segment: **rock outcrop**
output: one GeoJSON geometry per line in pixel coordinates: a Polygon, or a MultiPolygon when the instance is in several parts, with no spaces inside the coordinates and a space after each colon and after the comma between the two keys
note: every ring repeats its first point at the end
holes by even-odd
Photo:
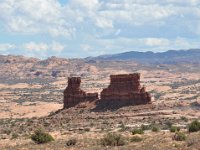
{"type": "Polygon", "coordinates": [[[133,74],[129,74],[115,75],[111,75],[110,78],[110,85],[101,92],[101,100],[111,101],[115,100],[124,101],[124,103],[137,104],[145,104],[151,102],[151,97],[149,93],[145,91],[145,89],[143,86],[141,89],[140,80],[140,75],[139,73],[135,73],[133,74]]]}
{"type": "Polygon", "coordinates": [[[82,102],[88,101],[92,101],[98,99],[98,93],[87,93],[80,88],[81,80],[81,78],[79,77],[70,77],[72,78],[68,78],[68,85],[66,89],[64,91],[64,108],[68,108],[74,106],[79,103],[82,102]]]}
{"type": "MultiPolygon", "coordinates": [[[[106,88],[102,90],[101,94],[101,98],[98,103],[104,102],[102,103],[106,102],[106,105],[112,105],[120,104],[121,106],[126,105],[142,104],[146,104],[151,102],[151,98],[150,94],[146,91],[144,87],[141,87],[140,82],[140,75],[139,73],[136,73],[132,74],[112,75],[110,77],[110,85],[106,88]],[[114,100],[114,104],[113,103],[114,100]]],[[[72,107],[81,102],[85,102],[88,101],[90,102],[98,99],[98,93],[87,93],[80,88],[81,81],[81,77],[70,77],[72,78],[68,78],[68,85],[66,89],[64,91],[64,108],[67,108],[72,107]]]]}

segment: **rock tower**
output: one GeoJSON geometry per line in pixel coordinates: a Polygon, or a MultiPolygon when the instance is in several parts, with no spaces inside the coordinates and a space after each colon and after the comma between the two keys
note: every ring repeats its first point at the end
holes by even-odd
{"type": "Polygon", "coordinates": [[[92,101],[98,99],[98,93],[87,93],[80,88],[81,80],[81,78],[79,77],[70,77],[72,78],[68,78],[68,85],[66,89],[64,91],[64,108],[68,108],[74,106],[79,103],[82,102],[88,101],[92,101]]]}
{"type": "MultiPolygon", "coordinates": [[[[110,85],[106,88],[102,90],[101,94],[101,98],[98,102],[106,102],[106,104],[109,104],[109,102],[114,101],[114,104],[120,103],[123,105],[131,105],[142,104],[146,104],[151,102],[151,98],[150,93],[146,92],[145,87],[141,87],[140,82],[140,74],[138,73],[134,73],[132,74],[111,75],[110,78],[110,85]]],[[[70,77],[72,78],[68,78],[68,85],[67,87],[64,91],[64,108],[67,108],[72,107],[81,102],[91,101],[98,100],[98,93],[87,93],[80,88],[81,81],[81,77],[70,77]]]]}
{"type": "Polygon", "coordinates": [[[132,74],[111,75],[110,78],[110,85],[101,92],[101,100],[108,100],[106,101],[113,100],[118,100],[126,102],[128,101],[129,102],[132,104],[145,104],[151,102],[151,97],[149,93],[145,91],[145,88],[140,86],[140,74],[138,73],[134,73],[132,74]]]}

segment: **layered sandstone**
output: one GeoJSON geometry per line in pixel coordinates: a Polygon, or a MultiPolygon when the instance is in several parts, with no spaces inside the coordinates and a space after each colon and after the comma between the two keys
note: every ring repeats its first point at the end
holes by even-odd
{"type": "MultiPolygon", "coordinates": [[[[151,102],[151,98],[150,94],[146,91],[144,87],[141,87],[140,82],[140,75],[139,73],[136,73],[132,74],[110,75],[110,85],[106,88],[102,90],[100,102],[103,101],[109,102],[115,100],[117,100],[121,102],[119,103],[126,104],[145,104],[151,102]]],[[[64,108],[72,107],[81,102],[92,101],[97,100],[98,98],[98,93],[87,93],[80,88],[81,81],[81,77],[70,77],[72,78],[68,78],[68,85],[67,87],[64,91],[64,108]]]]}
{"type": "Polygon", "coordinates": [[[80,88],[81,80],[81,78],[79,77],[70,77],[72,78],[68,78],[68,85],[66,89],[64,91],[64,108],[66,108],[74,106],[79,103],[82,102],[88,101],[92,101],[98,99],[98,93],[87,93],[80,88]]]}
{"type": "Polygon", "coordinates": [[[133,74],[129,74],[115,75],[111,75],[110,78],[110,85],[101,92],[101,99],[109,101],[110,100],[118,100],[126,102],[128,101],[129,102],[132,104],[145,104],[150,102],[151,101],[151,97],[149,93],[145,91],[145,88],[140,86],[140,75],[139,73],[135,73],[133,74]]]}

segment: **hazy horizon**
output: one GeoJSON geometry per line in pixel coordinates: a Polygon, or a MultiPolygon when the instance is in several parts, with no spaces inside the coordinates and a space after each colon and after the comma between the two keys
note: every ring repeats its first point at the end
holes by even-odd
{"type": "Polygon", "coordinates": [[[100,55],[94,56],[79,57],[75,57],[59,56],[52,55],[50,56],[41,58],[36,56],[29,56],[21,54],[20,55],[12,54],[0,54],[0,55],[7,56],[17,56],[15,57],[19,56],[22,56],[30,58],[35,58],[43,60],[53,57],[59,58],[70,59],[86,59],[91,57],[93,58],[101,56],[105,56],[114,55],[126,53],[133,52],[137,52],[142,53],[151,52],[155,54],[158,53],[163,53],[171,51],[192,51],[190,50],[200,51],[200,49],[196,48],[198,49],[187,49],[173,50],[169,50],[157,52],[151,51],[137,51],[131,50],[133,51],[127,51],[116,53],[112,53],[100,55]]]}

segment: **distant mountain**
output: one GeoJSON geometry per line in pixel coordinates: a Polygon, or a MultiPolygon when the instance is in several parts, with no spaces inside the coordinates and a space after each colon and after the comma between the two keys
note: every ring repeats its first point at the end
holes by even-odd
{"type": "Polygon", "coordinates": [[[66,78],[70,76],[85,76],[97,73],[103,71],[105,74],[105,71],[110,72],[109,69],[114,70],[120,70],[123,72],[131,72],[138,69],[153,69],[157,67],[164,67],[166,66],[161,64],[172,65],[179,67],[179,70],[183,71],[188,70],[194,71],[195,70],[199,71],[200,61],[200,49],[193,49],[189,50],[182,50],[176,51],[172,50],[165,52],[158,53],[150,52],[140,52],[132,51],[118,54],[108,55],[104,55],[96,57],[90,57],[83,59],[73,59],[59,58],[54,56],[43,60],[36,58],[32,58],[23,56],[5,55],[0,55],[0,82],[8,82],[12,79],[23,79],[27,78],[31,79],[40,78],[47,79],[62,78],[66,78]]]}
{"type": "Polygon", "coordinates": [[[150,51],[146,52],[142,52],[132,51],[116,54],[108,55],[102,55],[97,57],[93,57],[87,58],[86,59],[91,61],[92,60],[112,61],[115,60],[122,60],[124,61],[131,60],[139,62],[148,63],[180,63],[178,62],[200,63],[200,49],[191,49],[189,50],[171,50],[164,52],[157,52],[157,53],[150,51]]]}
{"type": "Polygon", "coordinates": [[[64,77],[66,78],[72,75],[82,76],[83,75],[91,74],[95,73],[98,69],[94,66],[90,64],[85,63],[85,59],[73,59],[59,58],[54,56],[46,59],[45,60],[41,60],[37,58],[32,58],[23,56],[5,55],[0,55],[0,83],[5,81],[8,82],[10,78],[14,79],[35,78],[43,78],[50,79],[60,77],[64,77]]]}

